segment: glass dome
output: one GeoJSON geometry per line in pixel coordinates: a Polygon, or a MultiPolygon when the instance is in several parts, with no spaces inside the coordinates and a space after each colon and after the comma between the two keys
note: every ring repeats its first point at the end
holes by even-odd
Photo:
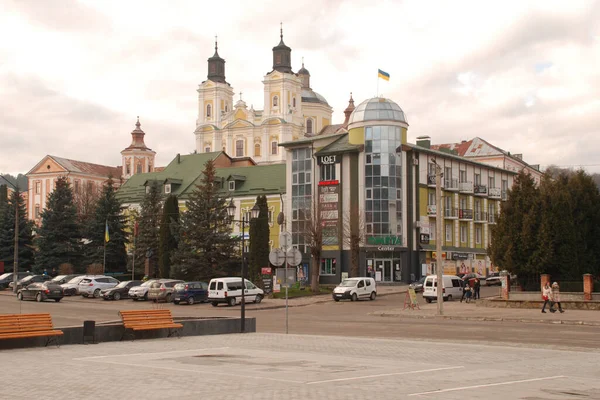
{"type": "Polygon", "coordinates": [[[351,115],[349,120],[349,124],[366,121],[395,121],[408,123],[404,112],[396,103],[389,99],[376,97],[364,101],[358,105],[351,115]]]}

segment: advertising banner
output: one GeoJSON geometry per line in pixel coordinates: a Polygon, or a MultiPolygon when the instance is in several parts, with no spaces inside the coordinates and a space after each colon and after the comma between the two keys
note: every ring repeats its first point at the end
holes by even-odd
{"type": "Polygon", "coordinates": [[[330,185],[326,186],[319,186],[320,212],[320,218],[323,228],[323,245],[338,245],[339,229],[339,214],[338,210],[339,204],[339,185],[330,185]]]}

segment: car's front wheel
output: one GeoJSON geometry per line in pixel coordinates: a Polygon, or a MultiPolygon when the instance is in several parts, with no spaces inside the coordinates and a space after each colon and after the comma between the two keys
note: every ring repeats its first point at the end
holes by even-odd
{"type": "Polygon", "coordinates": [[[351,297],[351,301],[357,301],[358,299],[358,297],[356,293],[353,293],[351,297]]]}
{"type": "Polygon", "coordinates": [[[40,293],[39,292],[36,296],[36,301],[38,302],[42,302],[43,300],[42,294],[40,293]]]}
{"type": "Polygon", "coordinates": [[[100,296],[101,291],[100,289],[96,289],[93,293],[93,297],[95,298],[99,298],[100,296]]]}
{"type": "Polygon", "coordinates": [[[372,292],[370,296],[370,300],[372,301],[375,300],[376,296],[376,292],[372,292]]]}
{"type": "Polygon", "coordinates": [[[18,300],[22,301],[23,300],[23,296],[21,292],[18,292],[17,295],[18,300]]]}
{"type": "Polygon", "coordinates": [[[113,298],[115,300],[120,300],[121,298],[121,294],[119,292],[115,292],[117,293],[114,293],[113,298]]]}

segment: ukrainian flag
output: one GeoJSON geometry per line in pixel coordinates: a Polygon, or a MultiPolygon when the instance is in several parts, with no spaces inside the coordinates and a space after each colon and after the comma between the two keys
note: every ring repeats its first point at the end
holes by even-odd
{"type": "Polygon", "coordinates": [[[389,73],[386,72],[380,69],[378,69],[378,78],[381,78],[387,81],[389,81],[390,77],[389,73]]]}
{"type": "Polygon", "coordinates": [[[109,242],[110,240],[108,224],[106,221],[105,228],[105,242],[109,242]]]}

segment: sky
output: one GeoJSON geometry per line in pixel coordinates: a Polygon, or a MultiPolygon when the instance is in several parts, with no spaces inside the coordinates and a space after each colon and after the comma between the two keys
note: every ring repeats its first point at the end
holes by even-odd
{"type": "Polygon", "coordinates": [[[112,166],[121,165],[120,151],[131,143],[130,133],[139,114],[147,146],[157,152],[156,166],[166,165],[176,155],[194,152],[198,84],[207,79],[207,59],[214,54],[214,35],[218,35],[219,53],[226,61],[226,77],[236,93],[242,92],[245,103],[263,109],[263,76],[272,69],[272,48],[278,44],[281,21],[286,44],[292,48],[292,67],[297,72],[304,56],[305,66],[311,73],[311,88],[323,95],[334,110],[333,122],[341,124],[351,91],[357,104],[378,94],[399,103],[409,121],[408,140],[414,143],[417,136],[430,135],[433,144],[458,142],[478,136],[511,153],[521,153],[529,164],[583,167],[590,172],[600,171],[600,1],[430,1],[314,0],[294,1],[100,0],[0,0],[0,127],[0,173],[26,173],[47,154],[112,166]],[[377,68],[390,73],[390,82],[377,81],[377,68]]]}

